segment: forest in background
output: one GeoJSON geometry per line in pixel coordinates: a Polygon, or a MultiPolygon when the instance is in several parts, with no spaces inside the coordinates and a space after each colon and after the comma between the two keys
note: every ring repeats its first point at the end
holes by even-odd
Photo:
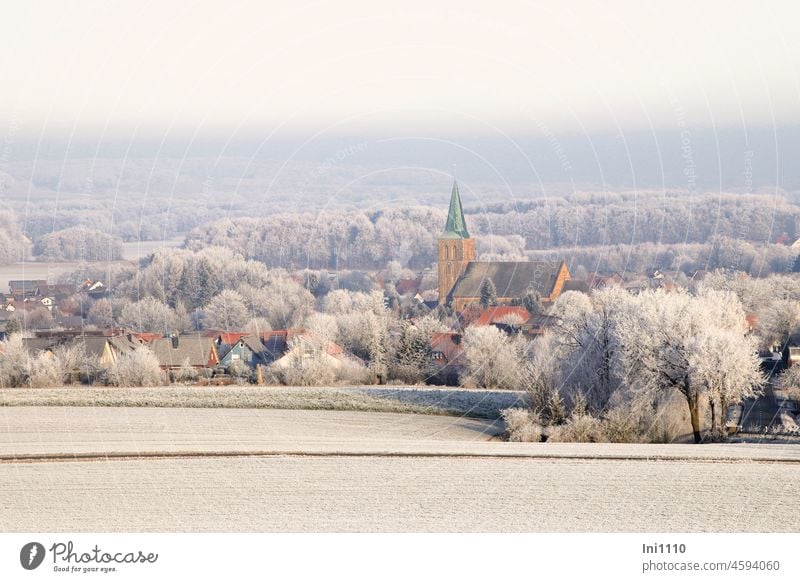
{"type": "MultiPolygon", "coordinates": [[[[217,245],[272,266],[289,269],[378,270],[391,261],[418,272],[435,262],[436,238],[444,222],[451,182],[445,174],[425,167],[374,168],[377,143],[368,141],[338,144],[324,159],[293,157],[283,160],[226,156],[213,157],[39,158],[34,165],[25,160],[5,162],[0,177],[0,264],[10,264],[22,258],[53,261],[104,261],[120,259],[119,242],[170,240],[185,235],[185,247],[191,251],[217,245]]],[[[725,193],[667,188],[634,190],[608,187],[601,191],[549,182],[547,186],[515,175],[510,183],[466,169],[460,185],[470,232],[477,240],[479,255],[486,260],[565,259],[576,276],[617,271],[640,273],[657,269],[678,275],[717,268],[740,270],[756,275],[792,271],[796,252],[790,246],[797,238],[800,194],[776,189],[725,193]]]]}

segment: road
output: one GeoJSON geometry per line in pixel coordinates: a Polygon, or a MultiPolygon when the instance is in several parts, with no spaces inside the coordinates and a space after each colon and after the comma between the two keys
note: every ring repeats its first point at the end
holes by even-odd
{"type": "Polygon", "coordinates": [[[789,407],[790,402],[786,401],[786,394],[781,390],[775,387],[771,379],[764,389],[764,393],[755,399],[745,401],[742,406],[742,415],[740,423],[742,435],[755,435],[777,431],[781,432],[787,430],[786,421],[782,421],[782,413],[785,417],[787,410],[795,411],[793,407],[789,407]]]}

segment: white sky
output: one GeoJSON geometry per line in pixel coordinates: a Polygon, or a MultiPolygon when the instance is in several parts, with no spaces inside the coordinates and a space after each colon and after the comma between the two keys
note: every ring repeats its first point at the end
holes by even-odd
{"type": "Polygon", "coordinates": [[[8,128],[23,132],[238,131],[282,127],[361,129],[377,126],[458,129],[497,126],[511,132],[546,126],[551,131],[641,127],[672,128],[683,119],[692,124],[710,126],[799,122],[800,2],[621,2],[530,2],[405,0],[401,2],[345,1],[174,2],[170,1],[5,1],[0,22],[0,132],[8,128]]]}

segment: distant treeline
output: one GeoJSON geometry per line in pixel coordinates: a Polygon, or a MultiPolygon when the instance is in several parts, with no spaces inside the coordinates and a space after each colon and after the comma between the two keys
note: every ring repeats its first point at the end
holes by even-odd
{"type": "Polygon", "coordinates": [[[41,237],[34,244],[34,254],[52,261],[105,261],[118,260],[122,258],[122,245],[120,240],[98,230],[80,227],[73,227],[48,234],[41,237]]]}
{"type": "MultiPolygon", "coordinates": [[[[491,259],[518,259],[522,238],[527,252],[552,250],[570,259],[574,267],[604,271],[622,270],[635,271],[657,268],[688,272],[695,269],[734,268],[758,274],[790,270],[795,254],[786,244],[794,241],[799,229],[800,208],[782,197],[762,195],[661,193],[641,193],[577,194],[569,197],[541,199],[517,204],[499,204],[467,213],[468,228],[478,238],[480,254],[491,259]]],[[[436,261],[436,240],[447,216],[444,208],[414,207],[377,211],[331,211],[318,214],[284,214],[266,217],[215,221],[196,228],[187,236],[187,247],[196,250],[211,245],[223,246],[273,267],[300,268],[381,268],[391,260],[418,270],[436,261]]]]}
{"type": "Polygon", "coordinates": [[[628,192],[622,193],[588,193],[556,198],[545,198],[527,202],[497,204],[468,214],[467,221],[475,231],[500,235],[522,235],[529,250],[569,246],[632,244],[649,242],[662,244],[707,243],[715,237],[726,237],[759,243],[774,242],[785,235],[792,241],[796,239],[800,222],[800,208],[781,196],[734,194],[691,194],[683,192],[628,192]]]}
{"type": "Polygon", "coordinates": [[[384,268],[389,261],[397,261],[414,269],[429,266],[436,259],[436,240],[446,221],[446,211],[440,208],[411,207],[403,209],[393,208],[371,212],[361,210],[348,212],[340,211],[324,212],[317,214],[282,214],[261,218],[227,219],[209,223],[195,229],[187,236],[186,248],[196,250],[211,246],[222,246],[264,263],[270,267],[347,269],[352,268],[384,268]]]}
{"type": "Polygon", "coordinates": [[[24,258],[25,246],[25,240],[14,213],[9,210],[4,210],[0,208],[0,265],[13,263],[24,258]]]}

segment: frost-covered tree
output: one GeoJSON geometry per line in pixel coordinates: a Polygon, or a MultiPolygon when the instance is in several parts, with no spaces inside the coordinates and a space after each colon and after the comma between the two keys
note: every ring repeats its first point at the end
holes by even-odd
{"type": "Polygon", "coordinates": [[[562,382],[569,387],[568,397],[580,396],[590,412],[597,413],[605,411],[612,396],[621,387],[625,373],[620,348],[620,336],[617,329],[634,299],[631,295],[619,288],[608,288],[597,292],[590,297],[576,292],[565,292],[554,305],[552,312],[556,319],[556,328],[562,348],[562,382]]]}
{"type": "Polygon", "coordinates": [[[762,344],[766,347],[776,344],[781,350],[793,332],[797,330],[800,325],[800,301],[792,299],[781,299],[772,302],[759,310],[759,320],[758,333],[763,340],[762,344]]]}
{"type": "Polygon", "coordinates": [[[24,258],[24,237],[15,213],[9,209],[0,208],[0,265],[11,264],[24,258]]]}
{"type": "Polygon", "coordinates": [[[243,328],[252,317],[245,306],[243,297],[238,292],[226,289],[213,298],[204,308],[204,326],[211,329],[238,330],[243,328]]]}
{"type": "Polygon", "coordinates": [[[39,255],[53,261],[108,261],[119,260],[122,256],[122,242],[108,234],[95,229],[80,227],[73,227],[49,233],[36,240],[34,247],[34,254],[39,255]]]}
{"type": "Polygon", "coordinates": [[[175,329],[175,312],[163,302],[151,297],[147,297],[139,301],[125,305],[121,310],[119,320],[122,326],[140,331],[167,334],[172,333],[175,329]]]}
{"type": "MultiPolygon", "coordinates": [[[[722,430],[722,420],[728,405],[753,395],[762,382],[752,338],[746,337],[744,309],[733,292],[701,287],[696,295],[680,292],[648,291],[634,296],[618,288],[606,288],[589,297],[571,292],[563,294],[551,309],[556,321],[553,331],[553,341],[563,364],[558,372],[558,381],[569,400],[573,415],[588,413],[602,420],[607,431],[606,438],[616,442],[632,434],[643,434],[653,422],[653,413],[671,402],[672,395],[680,394],[687,404],[695,441],[701,440],[701,404],[708,402],[712,411],[712,428],[718,435],[722,430]]],[[[546,369],[540,362],[533,371],[546,369]]]]}
{"type": "Polygon", "coordinates": [[[108,370],[109,383],[115,386],[129,387],[156,386],[162,384],[162,376],[158,360],[151,350],[144,345],[134,350],[120,355],[116,362],[108,370]]]}
{"type": "Polygon", "coordinates": [[[337,331],[336,342],[355,355],[367,362],[369,368],[379,382],[383,382],[387,376],[389,361],[389,332],[393,321],[390,312],[385,305],[383,293],[379,291],[368,293],[337,290],[328,294],[325,299],[326,313],[335,317],[337,331]]]}
{"type": "Polygon", "coordinates": [[[557,424],[565,420],[565,409],[561,391],[562,386],[561,379],[563,351],[561,344],[552,333],[546,333],[532,342],[528,357],[521,375],[522,387],[528,392],[531,403],[532,411],[536,418],[544,420],[547,424],[557,424]]]}
{"type": "Polygon", "coordinates": [[[431,364],[431,342],[434,332],[443,331],[443,327],[438,320],[430,316],[426,316],[414,322],[404,322],[401,326],[400,333],[391,360],[390,373],[394,378],[412,384],[424,381],[433,371],[431,364]]]}
{"type": "Polygon", "coordinates": [[[31,358],[25,347],[21,334],[12,334],[4,341],[0,343],[0,387],[4,388],[9,387],[20,387],[26,384],[30,375],[31,367],[31,358]]]}
{"type": "Polygon", "coordinates": [[[94,302],[89,310],[88,317],[89,322],[92,324],[102,328],[107,328],[113,326],[113,309],[111,301],[106,298],[101,298],[94,302]]]}
{"type": "Polygon", "coordinates": [[[463,338],[463,345],[467,376],[464,382],[473,383],[480,388],[493,389],[518,389],[521,385],[520,381],[524,359],[525,347],[519,337],[511,337],[494,326],[471,326],[466,329],[463,338]]]}
{"type": "Polygon", "coordinates": [[[488,307],[496,304],[497,300],[497,294],[496,287],[491,278],[487,278],[480,284],[480,305],[484,308],[488,308],[488,307]]]}
{"type": "MultiPolygon", "coordinates": [[[[709,358],[716,358],[713,366],[738,369],[742,380],[725,388],[725,398],[735,399],[755,388],[750,383],[758,374],[758,362],[753,358],[740,358],[752,347],[745,335],[745,317],[741,304],[732,293],[706,289],[697,298],[685,293],[646,292],[635,297],[636,305],[621,327],[621,352],[628,367],[628,382],[643,389],[681,393],[687,402],[695,443],[702,440],[700,409],[702,400],[709,397],[710,386],[719,381],[718,376],[710,373],[704,374],[697,372],[698,361],[709,358]],[[712,332],[722,334],[730,343],[726,349],[710,354],[707,350],[712,346],[719,347],[719,338],[712,342],[705,337],[712,332]]],[[[715,401],[720,402],[720,397],[711,395],[715,401]]]]}
{"type": "Polygon", "coordinates": [[[284,384],[299,386],[315,386],[331,384],[335,380],[336,373],[327,354],[325,341],[319,341],[315,338],[291,339],[289,345],[288,364],[280,370],[279,375],[284,384]]]}
{"type": "Polygon", "coordinates": [[[711,326],[688,342],[690,383],[701,385],[708,401],[711,413],[711,431],[718,439],[724,435],[725,414],[729,405],[754,396],[765,380],[760,370],[760,363],[756,353],[755,339],[751,337],[744,337],[742,331],[711,326]]]}
{"type": "Polygon", "coordinates": [[[43,306],[39,306],[31,311],[23,311],[23,320],[25,329],[30,330],[43,330],[55,327],[55,322],[49,309],[43,306]]]}
{"type": "Polygon", "coordinates": [[[788,397],[794,400],[800,400],[800,366],[794,365],[787,369],[776,378],[776,386],[780,389],[786,392],[788,397]]]}

